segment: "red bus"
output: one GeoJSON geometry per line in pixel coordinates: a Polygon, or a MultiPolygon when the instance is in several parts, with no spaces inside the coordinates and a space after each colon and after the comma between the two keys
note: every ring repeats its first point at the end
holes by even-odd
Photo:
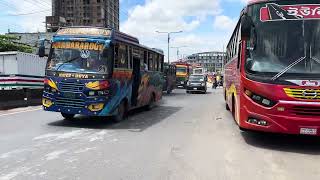
{"type": "Polygon", "coordinates": [[[231,111],[237,123],[242,130],[250,130],[277,133],[293,134],[320,135],[320,0],[280,0],[276,1],[256,0],[250,2],[243,10],[239,21],[227,46],[227,61],[225,66],[224,91],[226,102],[226,108],[231,111]]]}

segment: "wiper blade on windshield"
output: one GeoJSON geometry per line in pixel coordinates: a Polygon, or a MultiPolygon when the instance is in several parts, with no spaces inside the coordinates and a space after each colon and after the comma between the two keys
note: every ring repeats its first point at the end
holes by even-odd
{"type": "Polygon", "coordinates": [[[58,70],[64,65],[71,62],[76,60],[80,58],[80,56],[76,57],[67,61],[62,63],[62,64],[57,67],[59,68],[56,68],[56,71],[60,71],[58,70]]]}
{"type": "Polygon", "coordinates": [[[275,81],[276,80],[279,78],[288,71],[295,66],[301,62],[306,59],[306,57],[302,57],[292,63],[284,69],[274,76],[271,80],[275,81]]]}

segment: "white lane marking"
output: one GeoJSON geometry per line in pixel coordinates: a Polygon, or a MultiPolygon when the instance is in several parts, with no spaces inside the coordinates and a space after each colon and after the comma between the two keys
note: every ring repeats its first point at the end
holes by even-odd
{"type": "Polygon", "coordinates": [[[28,172],[31,168],[27,167],[22,167],[20,168],[19,168],[15,171],[11,172],[7,174],[1,175],[0,178],[2,180],[9,180],[13,179],[17,176],[24,173],[28,172]]]}
{"type": "Polygon", "coordinates": [[[76,154],[84,153],[90,151],[95,150],[98,148],[96,147],[91,147],[93,148],[89,148],[81,149],[80,150],[73,152],[76,154]]]}
{"type": "Polygon", "coordinates": [[[10,157],[14,155],[16,156],[18,154],[23,153],[28,151],[32,151],[32,149],[29,149],[25,148],[23,149],[19,149],[15,150],[5,153],[4,153],[0,155],[0,159],[5,159],[10,157]]]}
{"type": "Polygon", "coordinates": [[[10,113],[0,114],[0,118],[1,117],[12,115],[19,114],[23,113],[36,111],[41,110],[43,109],[41,108],[38,108],[34,109],[21,111],[10,113]]]}
{"type": "Polygon", "coordinates": [[[104,140],[104,136],[108,133],[107,132],[106,130],[103,130],[99,132],[92,134],[89,138],[91,139],[88,141],[93,142],[98,140],[102,140],[100,141],[104,140]]]}
{"type": "Polygon", "coordinates": [[[45,155],[47,161],[56,159],[60,157],[60,155],[64,154],[68,151],[64,150],[60,150],[62,151],[55,151],[45,155]]]}
{"type": "Polygon", "coordinates": [[[74,130],[69,132],[55,133],[51,133],[38,136],[33,138],[34,141],[40,140],[44,140],[48,142],[50,142],[63,139],[71,139],[77,137],[79,137],[88,131],[89,130],[83,129],[79,130],[74,130]]]}

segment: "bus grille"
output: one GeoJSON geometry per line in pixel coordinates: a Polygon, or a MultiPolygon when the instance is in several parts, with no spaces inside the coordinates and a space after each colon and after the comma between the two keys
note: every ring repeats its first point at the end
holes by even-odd
{"type": "Polygon", "coordinates": [[[81,99],[74,99],[61,97],[57,97],[56,100],[55,105],[68,108],[84,108],[85,106],[85,101],[81,99]]]}
{"type": "Polygon", "coordinates": [[[290,88],[284,88],[285,93],[290,97],[297,99],[308,100],[320,100],[320,89],[306,89],[290,88]]]}
{"type": "Polygon", "coordinates": [[[60,82],[59,85],[59,90],[63,92],[67,92],[80,93],[83,91],[84,86],[85,85],[79,82],[60,82]]]}
{"type": "Polygon", "coordinates": [[[316,107],[300,106],[294,106],[292,109],[292,113],[296,114],[294,115],[309,116],[320,116],[320,107],[316,107]]]}
{"type": "Polygon", "coordinates": [[[179,82],[183,82],[187,79],[184,77],[176,77],[176,81],[179,82]]]}

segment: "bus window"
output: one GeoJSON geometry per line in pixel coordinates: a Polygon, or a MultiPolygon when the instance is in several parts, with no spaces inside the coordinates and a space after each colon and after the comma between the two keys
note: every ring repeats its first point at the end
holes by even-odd
{"type": "Polygon", "coordinates": [[[119,64],[118,59],[119,48],[117,44],[114,48],[114,67],[117,68],[118,68],[119,64]]]}
{"type": "Polygon", "coordinates": [[[160,55],[161,71],[162,73],[164,69],[163,65],[164,67],[164,56],[160,55]]]}
{"type": "Polygon", "coordinates": [[[153,71],[154,70],[153,67],[153,54],[149,52],[148,53],[148,59],[149,57],[148,61],[148,65],[149,69],[148,67],[149,71],[153,71]]]}
{"type": "Polygon", "coordinates": [[[159,54],[155,55],[154,64],[154,70],[157,71],[158,71],[158,55],[159,54]]]}
{"type": "Polygon", "coordinates": [[[128,58],[129,64],[129,69],[132,69],[133,65],[133,51],[132,47],[129,47],[129,54],[128,58]]]}
{"type": "Polygon", "coordinates": [[[118,48],[118,52],[116,57],[118,57],[114,60],[116,61],[115,64],[115,68],[123,68],[127,69],[128,67],[128,47],[124,45],[120,45],[118,48]]]}

